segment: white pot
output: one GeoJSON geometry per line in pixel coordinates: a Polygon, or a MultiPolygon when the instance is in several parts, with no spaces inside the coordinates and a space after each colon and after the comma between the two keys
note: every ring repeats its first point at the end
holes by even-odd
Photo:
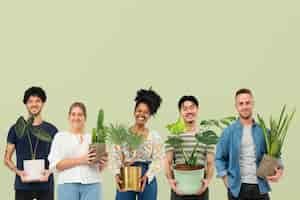
{"type": "Polygon", "coordinates": [[[38,159],[36,160],[25,160],[23,161],[24,171],[26,174],[26,181],[31,182],[37,181],[40,180],[42,174],[45,168],[45,163],[44,159],[38,159]]]}

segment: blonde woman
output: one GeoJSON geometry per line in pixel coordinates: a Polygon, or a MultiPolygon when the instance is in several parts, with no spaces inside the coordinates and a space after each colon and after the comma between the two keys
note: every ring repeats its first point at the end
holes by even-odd
{"type": "Polygon", "coordinates": [[[95,156],[95,152],[89,151],[89,145],[91,142],[91,134],[85,132],[85,124],[87,116],[85,104],[79,102],[75,102],[70,106],[68,115],[69,125],[69,130],[57,133],[53,141],[48,159],[50,163],[50,168],[57,174],[58,180],[58,193],[57,191],[58,200],[102,200],[102,188],[99,176],[107,161],[107,157],[105,157],[98,163],[94,163],[95,156]]]}

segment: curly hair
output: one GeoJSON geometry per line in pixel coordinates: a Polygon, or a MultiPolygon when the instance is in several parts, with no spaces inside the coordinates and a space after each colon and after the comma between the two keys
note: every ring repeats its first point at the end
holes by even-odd
{"type": "Polygon", "coordinates": [[[45,91],[40,87],[34,87],[36,86],[28,88],[26,91],[25,91],[23,99],[23,103],[26,104],[30,96],[35,96],[39,97],[42,101],[44,103],[46,102],[47,98],[45,91]]]}
{"type": "Polygon", "coordinates": [[[151,87],[150,89],[146,90],[147,89],[141,89],[137,91],[137,94],[134,100],[135,100],[136,104],[135,105],[135,110],[137,107],[140,103],[144,103],[149,107],[150,113],[151,115],[155,115],[158,109],[159,108],[162,101],[162,98],[154,91],[153,91],[151,87]]]}

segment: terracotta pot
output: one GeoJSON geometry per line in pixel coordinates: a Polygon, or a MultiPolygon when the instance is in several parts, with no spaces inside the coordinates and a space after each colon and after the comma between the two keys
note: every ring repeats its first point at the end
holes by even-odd
{"type": "Polygon", "coordinates": [[[44,159],[39,159],[35,160],[25,160],[23,161],[24,171],[26,174],[26,182],[34,182],[39,181],[43,172],[45,168],[45,163],[44,159]]]}
{"type": "Polygon", "coordinates": [[[93,150],[97,153],[96,154],[95,162],[99,162],[104,155],[107,155],[107,148],[105,143],[96,143],[94,144],[90,144],[89,147],[90,151],[93,150]]]}
{"type": "Polygon", "coordinates": [[[204,168],[201,166],[195,166],[193,167],[181,164],[180,165],[176,165],[174,170],[174,174],[177,185],[178,190],[184,194],[187,195],[191,195],[196,194],[197,191],[201,188],[202,184],[202,180],[204,173],[204,168]]]}
{"type": "Polygon", "coordinates": [[[270,156],[266,154],[265,154],[262,159],[257,170],[257,173],[256,173],[258,177],[265,178],[268,176],[276,175],[275,174],[275,168],[277,168],[279,167],[279,163],[277,159],[270,156]]]}
{"type": "Polygon", "coordinates": [[[121,189],[125,190],[126,191],[133,191],[140,192],[141,190],[141,186],[140,179],[142,175],[142,171],[141,167],[135,166],[125,166],[127,167],[123,167],[120,169],[121,181],[122,179],[121,189]]]}

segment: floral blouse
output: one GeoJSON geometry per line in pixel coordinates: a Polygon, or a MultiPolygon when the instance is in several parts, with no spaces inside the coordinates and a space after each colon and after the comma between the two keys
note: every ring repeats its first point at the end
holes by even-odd
{"type": "MultiPolygon", "coordinates": [[[[162,167],[163,149],[163,145],[162,140],[158,133],[155,131],[150,131],[147,137],[137,150],[135,151],[134,156],[134,162],[151,162],[147,171],[145,174],[148,178],[148,182],[150,183],[153,179],[160,171],[162,167]]],[[[122,167],[121,158],[122,152],[124,153],[125,159],[126,161],[131,160],[132,160],[133,155],[131,154],[133,153],[128,150],[128,147],[124,146],[115,145],[113,146],[112,155],[112,165],[114,173],[115,174],[120,174],[120,168],[122,167]]]]}

